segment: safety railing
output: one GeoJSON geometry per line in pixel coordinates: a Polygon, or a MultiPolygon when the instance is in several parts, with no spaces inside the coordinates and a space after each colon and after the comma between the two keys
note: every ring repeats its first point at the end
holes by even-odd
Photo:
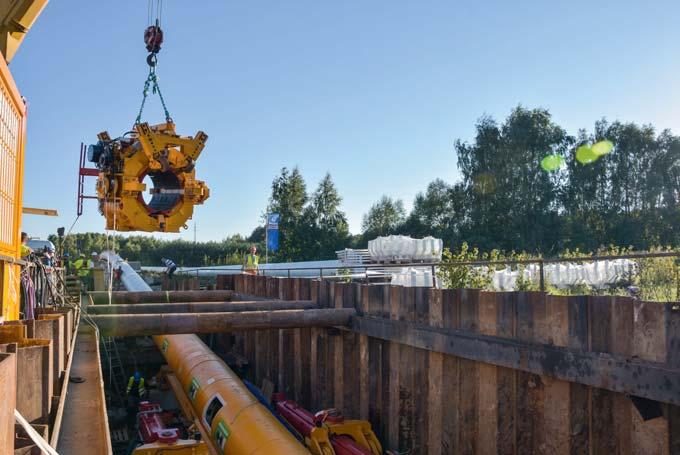
{"type": "MultiPolygon", "coordinates": [[[[680,251],[664,251],[662,252],[643,252],[618,255],[602,255],[562,258],[536,258],[526,259],[453,261],[431,262],[387,263],[359,264],[345,264],[336,266],[306,267],[281,267],[278,263],[276,268],[261,267],[255,274],[263,276],[274,276],[291,278],[293,273],[299,276],[301,271],[306,278],[333,279],[361,279],[367,282],[386,278],[391,276],[390,270],[399,269],[414,269],[420,271],[427,270],[431,278],[433,287],[437,287],[437,281],[442,268],[450,269],[458,267],[488,267],[519,266],[538,265],[538,290],[546,291],[546,266],[552,264],[585,263],[599,261],[607,261],[625,259],[636,260],[662,258],[674,258],[680,262],[680,251]]],[[[238,274],[243,272],[237,268],[228,269],[217,267],[198,267],[194,268],[184,268],[176,273],[183,275],[194,275],[199,278],[200,272],[211,272],[227,274],[238,274]]],[[[676,294],[680,296],[680,274],[676,274],[675,278],[677,289],[676,294]]]]}

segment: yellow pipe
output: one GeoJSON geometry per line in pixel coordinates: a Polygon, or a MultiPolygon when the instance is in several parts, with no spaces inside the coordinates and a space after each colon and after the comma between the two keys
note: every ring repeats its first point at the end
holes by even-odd
{"type": "Polygon", "coordinates": [[[249,391],[235,373],[195,335],[160,335],[152,337],[190,399],[196,414],[210,431],[211,437],[222,454],[268,454],[272,455],[303,454],[310,454],[249,391]]]}

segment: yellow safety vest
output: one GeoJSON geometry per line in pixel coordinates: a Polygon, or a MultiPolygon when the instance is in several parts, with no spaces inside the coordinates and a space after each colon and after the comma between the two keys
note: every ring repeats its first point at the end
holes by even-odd
{"type": "MultiPolygon", "coordinates": [[[[145,394],[144,378],[140,378],[140,380],[137,388],[138,394],[139,397],[143,396],[144,392],[145,394]]],[[[134,376],[131,376],[129,379],[126,391],[127,394],[131,394],[130,393],[134,384],[134,376]]]]}
{"type": "Polygon", "coordinates": [[[246,269],[250,270],[255,269],[257,269],[259,264],[259,256],[257,255],[248,254],[247,256],[246,263],[246,269]]]}
{"type": "Polygon", "coordinates": [[[75,268],[77,275],[83,277],[83,276],[87,276],[89,272],[87,268],[85,266],[86,264],[84,259],[77,259],[73,264],[75,268]]]}
{"type": "Polygon", "coordinates": [[[29,255],[31,251],[30,247],[26,246],[25,244],[21,244],[21,251],[20,253],[22,258],[27,256],[29,255]]]}

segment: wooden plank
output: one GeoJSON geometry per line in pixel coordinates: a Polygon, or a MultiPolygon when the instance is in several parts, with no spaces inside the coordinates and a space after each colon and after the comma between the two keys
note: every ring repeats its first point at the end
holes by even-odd
{"type": "MultiPolygon", "coordinates": [[[[617,430],[617,425],[626,424],[622,432],[630,433],[630,415],[625,402],[621,403],[617,398],[617,394],[610,391],[594,387],[591,391],[592,408],[591,413],[592,428],[591,433],[591,442],[593,450],[599,453],[622,453],[630,449],[630,441],[621,441],[617,430]],[[628,411],[623,417],[618,414],[625,410],[628,411]]],[[[588,300],[589,304],[590,347],[591,351],[612,353],[616,350],[614,346],[616,334],[616,329],[625,329],[623,318],[619,318],[616,328],[614,324],[613,306],[614,298],[609,296],[590,296],[588,300]]]]}
{"type": "MultiPolygon", "coordinates": [[[[413,396],[414,426],[414,446],[417,452],[427,452],[428,444],[428,387],[427,383],[430,376],[429,371],[429,351],[421,349],[413,348],[414,361],[413,366],[414,382],[412,396],[413,396]]],[[[425,325],[429,325],[429,311],[430,307],[429,296],[429,289],[424,287],[413,287],[415,314],[415,322],[425,325]]]]}
{"type": "MultiPolygon", "coordinates": [[[[428,373],[427,380],[428,384],[427,391],[427,443],[426,452],[431,455],[438,455],[442,454],[442,413],[444,405],[442,401],[444,354],[428,351],[428,373]]],[[[432,327],[444,328],[442,291],[435,289],[428,289],[428,325],[432,327]]]]}
{"type": "MultiPolygon", "coordinates": [[[[570,434],[569,447],[570,454],[576,455],[590,452],[590,392],[589,387],[576,383],[570,383],[569,390],[569,430],[570,434]]],[[[580,352],[588,350],[588,313],[587,298],[583,296],[567,297],[568,334],[567,339],[568,347],[580,352]]]]}
{"type": "MultiPolygon", "coordinates": [[[[479,408],[478,404],[479,390],[479,363],[462,357],[459,362],[460,379],[459,386],[459,423],[460,431],[459,454],[474,454],[477,447],[479,434],[478,430],[479,408]]],[[[466,289],[461,291],[460,310],[460,329],[471,334],[476,334],[479,330],[479,310],[480,290],[474,290],[466,289]]]]}
{"type": "MultiPolygon", "coordinates": [[[[386,426],[384,410],[384,404],[387,396],[384,392],[384,384],[388,383],[389,370],[385,368],[383,357],[383,341],[372,338],[362,335],[367,340],[368,360],[368,365],[364,366],[362,360],[362,368],[367,369],[371,373],[367,375],[368,383],[368,418],[371,422],[378,439],[384,440],[386,432],[386,426]]],[[[384,298],[382,292],[389,292],[389,288],[382,286],[369,286],[364,287],[362,295],[362,309],[369,315],[377,316],[381,317],[384,298]]],[[[362,387],[364,387],[364,381],[362,378],[362,387]]]]}
{"type": "MultiPolygon", "coordinates": [[[[459,423],[460,381],[459,358],[451,355],[444,355],[442,371],[442,401],[443,405],[442,414],[442,431],[441,454],[457,454],[459,450],[459,423]]],[[[459,329],[460,299],[460,290],[442,290],[442,297],[443,329],[459,329]]]]}
{"type": "MultiPolygon", "coordinates": [[[[303,356],[302,352],[304,348],[302,340],[300,328],[293,331],[293,357],[294,379],[294,384],[293,388],[294,392],[293,396],[295,401],[305,407],[309,404],[303,404],[302,394],[303,368],[303,356]]],[[[302,278],[292,278],[292,298],[295,299],[299,298],[300,294],[300,289],[302,282],[302,278]]],[[[307,370],[303,373],[307,376],[307,370]]]]}
{"type": "MultiPolygon", "coordinates": [[[[668,324],[667,319],[668,313],[664,305],[657,302],[644,302],[633,299],[632,303],[634,316],[633,321],[632,355],[644,360],[656,362],[665,362],[667,358],[667,332],[668,324]]],[[[679,436],[669,434],[669,423],[667,419],[660,417],[645,421],[633,405],[629,413],[632,417],[631,447],[632,453],[659,454],[670,454],[670,440],[679,436]]]]}
{"type": "MultiPolygon", "coordinates": [[[[310,408],[319,406],[321,399],[321,394],[325,393],[325,381],[320,381],[320,376],[325,367],[320,364],[323,354],[319,351],[320,345],[320,339],[323,333],[323,329],[312,328],[310,334],[310,401],[310,408]]],[[[322,300],[325,294],[325,281],[316,281],[312,283],[310,299],[318,306],[322,306],[322,300]]]]}
{"type": "MultiPolygon", "coordinates": [[[[344,409],[344,347],[342,334],[338,333],[333,338],[333,374],[331,378],[333,382],[334,407],[340,409],[344,409]]],[[[342,283],[332,283],[331,285],[335,308],[343,308],[344,293],[345,289],[342,283]]]]}
{"type": "MultiPolygon", "coordinates": [[[[631,356],[632,350],[632,339],[634,315],[632,298],[627,297],[611,297],[611,336],[609,348],[609,352],[622,356],[631,356]]],[[[613,395],[612,402],[615,437],[617,441],[617,453],[622,454],[633,453],[631,444],[632,430],[632,414],[634,410],[630,399],[621,393],[608,392],[613,395]]]]}
{"type": "MultiPolygon", "coordinates": [[[[358,368],[359,378],[358,385],[359,389],[358,393],[359,405],[358,409],[359,413],[357,417],[363,420],[369,420],[370,389],[369,384],[371,375],[377,375],[380,373],[372,371],[370,367],[369,346],[369,341],[366,335],[360,334],[357,335],[359,346],[358,360],[359,362],[358,368]]],[[[361,314],[366,314],[368,311],[368,294],[370,286],[363,286],[359,284],[354,284],[356,310],[361,314]]]]}
{"type": "MultiPolygon", "coordinates": [[[[399,382],[400,354],[400,344],[398,339],[387,339],[390,341],[388,346],[389,366],[389,384],[387,414],[387,448],[394,452],[399,452],[400,415],[399,408],[399,392],[400,386],[399,382]]],[[[397,321],[399,317],[400,302],[402,297],[402,286],[389,286],[389,295],[390,321],[397,321]]]]}
{"type": "MultiPolygon", "coordinates": [[[[289,397],[294,397],[294,380],[295,376],[294,365],[294,329],[283,329],[279,331],[279,344],[278,351],[279,355],[278,362],[279,367],[278,376],[278,390],[283,392],[289,397]]],[[[284,278],[279,281],[279,299],[292,300],[292,280],[284,278]]]]}
{"type": "MultiPolygon", "coordinates": [[[[477,437],[475,454],[497,454],[498,410],[498,392],[497,367],[492,365],[480,363],[478,367],[478,390],[477,437]]],[[[480,292],[478,316],[479,324],[479,332],[488,335],[496,335],[498,310],[495,293],[489,292],[480,292]]]]}
{"type": "MultiPolygon", "coordinates": [[[[496,367],[497,421],[497,437],[496,445],[498,453],[516,453],[515,421],[516,409],[516,372],[510,368],[496,367]]],[[[495,335],[504,338],[513,338],[515,330],[515,298],[513,292],[495,293],[496,305],[496,320],[495,335]]]]}
{"type": "MultiPolygon", "coordinates": [[[[348,331],[343,331],[342,335],[343,343],[343,371],[353,373],[344,375],[343,386],[343,408],[345,415],[351,418],[357,418],[360,414],[360,401],[361,395],[360,390],[361,374],[359,335],[348,331]]],[[[342,283],[343,293],[342,304],[344,308],[355,308],[360,307],[360,297],[359,293],[360,285],[355,283],[342,283]]]]}
{"type": "MultiPolygon", "coordinates": [[[[539,453],[542,440],[543,407],[544,397],[542,392],[543,384],[539,375],[521,370],[517,375],[517,417],[516,421],[517,429],[517,449],[524,454],[530,454],[539,453]]],[[[538,308],[541,303],[534,292],[516,292],[516,310],[517,318],[516,323],[517,339],[531,344],[538,342],[535,328],[543,323],[542,316],[538,308]]]]}
{"type": "MultiPolygon", "coordinates": [[[[416,449],[415,433],[416,433],[414,388],[416,379],[415,374],[415,353],[413,348],[403,344],[400,348],[399,365],[399,438],[399,451],[402,452],[412,453],[416,449]]],[[[415,298],[414,289],[409,287],[403,287],[401,290],[401,299],[399,300],[398,315],[399,321],[406,322],[414,322],[416,317],[415,298]]]]}
{"type": "MultiPolygon", "coordinates": [[[[541,376],[542,390],[541,389],[542,408],[541,421],[538,427],[540,431],[538,438],[538,451],[543,453],[566,454],[570,453],[570,386],[568,382],[553,378],[549,376],[541,376]]],[[[538,342],[558,346],[568,346],[568,302],[567,297],[559,296],[543,296],[544,301],[534,308],[537,323],[534,329],[534,337],[538,342]]]]}

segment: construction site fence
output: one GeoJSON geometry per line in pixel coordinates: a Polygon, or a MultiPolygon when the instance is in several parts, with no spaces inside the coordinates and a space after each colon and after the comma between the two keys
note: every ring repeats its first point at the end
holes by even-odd
{"type": "Polygon", "coordinates": [[[441,454],[543,453],[548,454],[615,453],[680,454],[680,303],[647,302],[620,296],[555,296],[542,292],[488,292],[471,289],[437,289],[336,282],[328,280],[240,275],[217,276],[217,289],[234,289],[242,298],[309,299],[321,307],[354,308],[358,314],[348,327],[249,331],[217,335],[217,351],[248,361],[242,368],[247,379],[259,385],[268,381],[312,411],[336,407],[348,418],[368,419],[386,448],[396,453],[441,454]]]}

